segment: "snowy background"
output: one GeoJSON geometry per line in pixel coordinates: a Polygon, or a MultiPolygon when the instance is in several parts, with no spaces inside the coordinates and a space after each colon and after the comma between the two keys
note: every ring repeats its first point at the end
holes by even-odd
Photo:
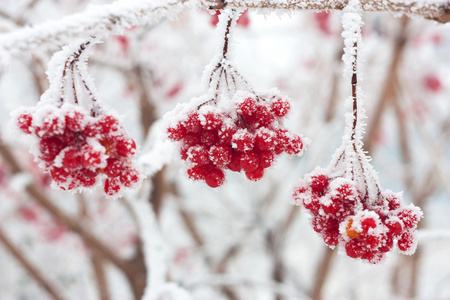
{"type": "MultiPolygon", "coordinates": [[[[351,259],[328,249],[311,227],[306,213],[290,204],[295,183],[317,166],[327,166],[344,133],[344,99],[352,93],[350,83],[343,78],[340,12],[331,13],[250,11],[236,28],[230,47],[230,59],[257,92],[276,87],[291,98],[293,108],[286,125],[291,130],[312,139],[302,157],[281,157],[260,182],[250,182],[241,174],[228,174],[224,185],[215,190],[187,178],[184,165],[172,144],[162,141],[158,120],[176,105],[204,93],[203,69],[216,54],[220,38],[215,35],[214,17],[208,11],[187,11],[171,21],[164,19],[152,25],[125,29],[123,35],[110,35],[89,52],[89,68],[101,98],[122,115],[127,131],[139,146],[138,158],[148,175],[141,189],[128,192],[123,198],[110,200],[97,191],[74,194],[50,189],[50,178],[39,169],[29,151],[31,139],[10,129],[10,112],[21,105],[34,106],[49,85],[45,73],[49,60],[58,47],[38,49],[30,54],[8,57],[0,77],[0,143],[11,152],[22,168],[20,173],[14,172],[4,151],[0,157],[0,300],[54,299],[17,256],[25,257],[63,299],[136,299],[129,282],[138,280],[124,270],[134,270],[129,266],[121,268],[86,240],[86,236],[55,217],[50,208],[35,199],[27,187],[31,184],[59,210],[89,231],[119,258],[127,262],[137,257],[144,248],[147,266],[152,270],[148,280],[160,294],[150,295],[148,299],[172,300],[255,299],[259,300],[328,299],[450,299],[450,259],[450,184],[450,26],[427,21],[394,17],[386,13],[364,13],[363,43],[359,57],[362,61],[360,85],[364,92],[368,118],[364,142],[384,189],[404,192],[404,200],[421,206],[425,217],[420,223],[418,250],[412,257],[390,252],[383,263],[374,265],[351,259]],[[7,247],[6,238],[14,247],[7,247]]],[[[105,4],[113,1],[23,0],[1,0],[0,5],[0,32],[6,34],[26,25],[37,24],[82,11],[90,4],[105,4]]]]}

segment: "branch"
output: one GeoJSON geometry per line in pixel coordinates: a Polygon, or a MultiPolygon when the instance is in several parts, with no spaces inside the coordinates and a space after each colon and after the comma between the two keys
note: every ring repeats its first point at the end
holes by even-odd
{"type": "Polygon", "coordinates": [[[155,1],[147,1],[143,0],[137,1],[119,0],[111,4],[103,5],[91,6],[83,12],[70,15],[57,20],[48,21],[33,27],[19,29],[9,33],[0,35],[0,50],[7,52],[13,55],[19,55],[38,50],[45,51],[60,47],[70,41],[76,39],[87,39],[92,36],[100,38],[105,37],[110,34],[119,34],[123,33],[124,29],[146,24],[153,24],[166,17],[173,17],[188,7],[191,2],[185,0],[155,1]]]}
{"type": "MultiPolygon", "coordinates": [[[[413,0],[409,1],[387,0],[382,1],[378,0],[360,0],[363,11],[370,12],[388,12],[396,14],[404,14],[410,16],[418,16],[429,20],[433,20],[442,23],[450,22],[450,2],[445,0],[413,0]]],[[[273,0],[258,1],[250,0],[230,0],[226,2],[228,7],[245,8],[264,8],[290,10],[316,10],[320,11],[337,10],[341,10],[348,5],[349,0],[289,0],[285,1],[273,0]]],[[[222,1],[220,0],[215,0],[210,3],[217,5],[222,1]]]]}
{"type": "Polygon", "coordinates": [[[28,273],[39,285],[45,289],[50,296],[51,299],[58,300],[62,300],[63,298],[57,291],[53,285],[44,276],[26,257],[12,242],[6,235],[0,227],[0,241],[3,245],[8,251],[21,265],[21,266],[25,268],[28,273]]]}

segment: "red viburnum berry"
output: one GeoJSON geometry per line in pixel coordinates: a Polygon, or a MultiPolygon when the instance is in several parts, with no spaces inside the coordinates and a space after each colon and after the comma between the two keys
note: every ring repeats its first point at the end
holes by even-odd
{"type": "Polygon", "coordinates": [[[231,147],[224,145],[213,145],[209,150],[209,158],[212,163],[218,166],[225,166],[231,162],[232,156],[232,152],[231,147]]]}
{"type": "Polygon", "coordinates": [[[209,170],[205,176],[205,181],[207,185],[213,188],[219,187],[220,186],[224,183],[225,179],[225,177],[224,173],[221,169],[215,168],[213,168],[209,170]]]}
{"type": "Polygon", "coordinates": [[[206,176],[206,175],[210,169],[210,166],[208,165],[195,165],[187,170],[188,177],[191,179],[196,180],[205,180],[206,176]]]}
{"type": "Polygon", "coordinates": [[[256,102],[253,98],[249,97],[247,97],[242,101],[238,103],[237,104],[237,112],[245,117],[247,117],[253,115],[256,111],[257,109],[256,102]]]}
{"type": "Polygon", "coordinates": [[[190,113],[187,117],[187,118],[183,123],[184,127],[185,127],[187,132],[197,133],[198,132],[202,129],[202,125],[198,113],[194,112],[195,113],[190,113]]]}
{"type": "Polygon", "coordinates": [[[173,127],[169,127],[167,130],[168,136],[169,138],[175,141],[179,141],[183,139],[185,137],[186,133],[187,132],[185,127],[180,124],[177,124],[177,125],[173,127]]]}
{"type": "Polygon", "coordinates": [[[405,231],[397,242],[398,249],[401,251],[407,252],[408,251],[412,248],[415,242],[415,238],[413,234],[411,232],[407,231],[406,232],[405,231]]]}
{"type": "Polygon", "coordinates": [[[139,171],[133,168],[128,168],[123,172],[122,172],[119,178],[121,183],[126,187],[129,188],[133,187],[136,184],[140,181],[140,176],[139,171]]]}
{"type": "Polygon", "coordinates": [[[52,162],[61,151],[63,149],[67,146],[66,145],[62,143],[60,139],[55,136],[51,136],[53,137],[44,138],[40,140],[39,145],[40,156],[39,157],[43,160],[47,162],[52,162]]]}
{"type": "Polygon", "coordinates": [[[241,154],[240,159],[240,165],[242,169],[246,172],[251,172],[257,169],[260,163],[259,162],[259,157],[256,153],[252,151],[248,151],[241,154]]]}
{"type": "Polygon", "coordinates": [[[124,157],[128,157],[132,156],[136,154],[136,144],[134,140],[130,138],[123,137],[121,138],[116,140],[115,147],[116,151],[118,155],[124,157]]]}
{"type": "Polygon", "coordinates": [[[212,112],[207,112],[207,113],[203,115],[203,117],[202,124],[204,129],[209,130],[214,130],[214,131],[218,130],[221,126],[223,122],[223,120],[220,114],[212,112]]]}
{"type": "Polygon", "coordinates": [[[327,175],[323,174],[319,174],[311,177],[311,182],[310,184],[312,191],[318,194],[323,194],[328,187],[329,185],[329,180],[327,175]]]}
{"type": "Polygon", "coordinates": [[[255,139],[255,143],[258,149],[263,150],[271,150],[275,149],[276,143],[276,138],[277,136],[275,132],[269,129],[264,127],[265,128],[260,128],[256,133],[255,139]]]}
{"type": "Polygon", "coordinates": [[[198,146],[191,146],[187,152],[187,160],[191,161],[192,163],[199,164],[207,164],[209,161],[209,155],[208,150],[206,147],[198,145],[198,146]]]}
{"type": "Polygon", "coordinates": [[[72,131],[78,132],[83,130],[84,128],[84,116],[81,112],[75,111],[69,111],[65,116],[65,120],[66,128],[72,131]]]}
{"type": "Polygon", "coordinates": [[[120,192],[121,186],[120,182],[118,178],[107,178],[105,181],[104,186],[104,190],[107,195],[112,196],[120,192]]]}
{"type": "Polygon", "coordinates": [[[281,98],[278,98],[272,102],[271,107],[270,107],[272,112],[278,117],[283,117],[287,115],[290,109],[290,105],[289,101],[286,100],[281,98]]]}
{"type": "Polygon", "coordinates": [[[31,134],[33,129],[32,126],[33,117],[31,113],[23,113],[18,117],[17,122],[17,124],[20,130],[25,133],[27,134],[31,134]]]}
{"type": "Polygon", "coordinates": [[[260,160],[260,166],[264,168],[266,168],[270,167],[273,163],[275,159],[275,156],[273,152],[271,151],[261,151],[258,153],[260,160]]]}
{"type": "Polygon", "coordinates": [[[264,175],[264,168],[260,166],[254,170],[250,172],[245,172],[246,177],[250,180],[255,181],[257,181],[261,179],[264,175]]]}
{"type": "Polygon", "coordinates": [[[66,168],[71,169],[75,169],[81,166],[81,157],[80,152],[77,148],[72,146],[73,147],[67,147],[63,153],[64,155],[62,159],[62,165],[66,168]]]}
{"type": "Polygon", "coordinates": [[[244,129],[240,129],[233,135],[232,142],[232,146],[239,151],[243,152],[252,150],[254,146],[255,140],[255,138],[253,134],[244,129]]]}
{"type": "Polygon", "coordinates": [[[242,169],[240,162],[240,153],[236,152],[232,152],[230,163],[227,166],[228,169],[234,172],[240,172],[242,169]]]}
{"type": "Polygon", "coordinates": [[[104,172],[107,176],[111,178],[115,178],[119,176],[124,170],[124,164],[120,159],[114,158],[108,158],[107,161],[107,165],[104,170],[104,172]]]}
{"type": "Polygon", "coordinates": [[[99,131],[103,134],[109,134],[113,132],[117,132],[119,129],[119,124],[118,120],[114,117],[110,115],[106,115],[99,118],[101,119],[97,121],[97,126],[99,127],[99,131]]]}

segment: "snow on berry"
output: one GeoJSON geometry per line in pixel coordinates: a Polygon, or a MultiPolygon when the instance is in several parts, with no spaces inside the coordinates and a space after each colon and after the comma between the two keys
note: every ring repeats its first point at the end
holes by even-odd
{"type": "Polygon", "coordinates": [[[110,196],[116,195],[123,187],[132,188],[140,182],[142,177],[132,160],[136,152],[136,144],[127,134],[116,116],[110,113],[94,117],[85,109],[78,105],[65,103],[59,107],[52,104],[42,103],[33,108],[20,108],[13,113],[15,117],[17,127],[24,133],[34,136],[36,146],[31,149],[40,167],[50,174],[56,187],[65,190],[80,190],[92,187],[104,181],[104,192],[110,196]]]}
{"type": "Polygon", "coordinates": [[[181,158],[187,162],[188,166],[187,171],[188,177],[194,180],[203,180],[211,187],[217,187],[223,184],[225,180],[224,170],[239,172],[243,171],[248,179],[254,181],[260,180],[264,174],[264,170],[273,164],[277,156],[284,152],[293,155],[301,155],[303,148],[303,138],[284,129],[283,120],[290,105],[287,99],[278,95],[258,96],[252,93],[243,91],[237,91],[228,105],[217,106],[205,95],[201,97],[192,99],[190,103],[179,105],[165,116],[167,137],[173,141],[178,142],[181,158]]]}

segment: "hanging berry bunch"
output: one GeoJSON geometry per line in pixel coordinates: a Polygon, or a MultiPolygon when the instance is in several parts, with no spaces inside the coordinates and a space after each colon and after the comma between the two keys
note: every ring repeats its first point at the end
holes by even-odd
{"type": "Polygon", "coordinates": [[[255,93],[245,79],[233,67],[227,58],[230,29],[234,26],[239,15],[235,10],[225,11],[220,16],[219,30],[223,30],[224,41],[223,50],[218,60],[214,60],[209,77],[209,89],[207,93],[197,98],[192,99],[190,103],[179,105],[165,116],[167,123],[167,134],[170,139],[179,143],[180,157],[187,162],[187,175],[194,180],[204,180],[208,186],[215,188],[223,184],[225,179],[225,170],[237,172],[244,172],[247,178],[253,181],[257,181],[263,177],[265,169],[273,164],[277,156],[284,152],[293,155],[302,155],[304,140],[299,136],[288,131],[283,125],[283,121],[290,109],[289,100],[284,96],[280,96],[277,90],[272,91],[264,95],[255,93]],[[238,91],[239,86],[245,87],[238,91]]]}
{"type": "Polygon", "coordinates": [[[64,190],[79,190],[85,188],[91,188],[98,184],[102,183],[106,194],[110,196],[117,195],[123,187],[132,188],[140,182],[141,176],[132,160],[136,152],[136,144],[127,134],[115,113],[96,98],[92,82],[87,72],[86,62],[82,59],[84,51],[96,41],[94,39],[75,47],[67,47],[53,57],[49,67],[50,88],[43,94],[39,103],[34,107],[20,108],[13,113],[18,127],[22,132],[35,137],[35,145],[32,149],[35,159],[43,169],[51,175],[55,186],[64,190]]]}
{"type": "Polygon", "coordinates": [[[380,262],[387,252],[391,251],[395,246],[401,252],[407,254],[414,253],[416,246],[416,238],[415,233],[418,221],[422,218],[422,211],[412,204],[408,205],[403,204],[401,193],[394,193],[389,190],[384,190],[380,187],[378,177],[369,162],[370,158],[366,156],[362,146],[362,119],[364,112],[360,105],[361,93],[357,87],[357,46],[360,41],[360,27],[362,23],[360,14],[358,1],[353,0],[344,11],[343,18],[345,45],[344,59],[352,84],[352,97],[346,104],[349,111],[346,116],[346,131],[343,138],[343,144],[335,153],[329,166],[325,169],[317,168],[302,179],[294,191],[294,203],[305,208],[311,215],[312,226],[315,231],[320,234],[326,244],[333,247],[338,245],[345,249],[345,253],[350,257],[362,259],[374,264],[380,262]]]}

